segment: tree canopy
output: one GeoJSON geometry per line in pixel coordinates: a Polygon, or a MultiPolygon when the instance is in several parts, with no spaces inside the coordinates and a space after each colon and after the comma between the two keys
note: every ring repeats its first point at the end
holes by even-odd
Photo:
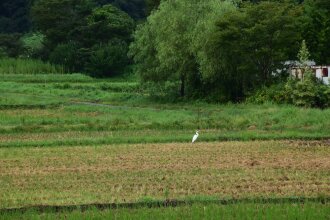
{"type": "Polygon", "coordinates": [[[55,47],[55,45],[68,41],[76,31],[80,27],[84,24],[86,15],[87,16],[90,14],[94,6],[92,0],[37,0],[32,7],[31,12],[34,25],[39,30],[45,35],[51,49],[55,47]]]}
{"type": "Polygon", "coordinates": [[[101,6],[108,4],[111,4],[116,7],[127,13],[129,15],[136,20],[142,19],[146,17],[146,13],[145,6],[146,8],[145,1],[146,0],[95,0],[96,3],[101,6]]]}
{"type": "Polygon", "coordinates": [[[29,17],[29,12],[30,8],[31,0],[1,0],[0,5],[0,33],[21,33],[29,31],[31,27],[31,23],[29,17]]]}
{"type": "Polygon", "coordinates": [[[174,0],[172,1],[165,1],[160,4],[159,9],[150,15],[145,23],[139,26],[134,35],[134,42],[132,43],[130,53],[136,63],[137,72],[143,80],[156,82],[163,81],[169,81],[180,82],[180,96],[186,96],[186,90],[189,90],[189,94],[193,95],[193,90],[199,90],[201,86],[201,77],[198,70],[200,65],[199,63],[200,57],[204,54],[198,50],[203,49],[204,39],[207,39],[213,24],[215,14],[221,16],[224,12],[235,9],[230,0],[221,2],[216,0],[208,1],[198,0],[194,1],[186,0],[174,0]]]}
{"type": "Polygon", "coordinates": [[[211,61],[221,63],[215,67],[210,74],[214,80],[218,79],[224,87],[223,92],[227,92],[231,100],[238,100],[244,97],[250,90],[273,81],[274,73],[277,69],[281,69],[283,62],[295,58],[295,52],[298,50],[301,39],[299,25],[300,8],[294,5],[274,2],[262,2],[256,5],[246,4],[237,10],[226,14],[217,21],[217,30],[208,46],[209,54],[217,58],[216,60],[211,59],[211,61]]]}
{"type": "Polygon", "coordinates": [[[304,6],[304,11],[303,36],[306,42],[310,49],[311,54],[311,58],[315,60],[317,63],[324,64],[329,64],[330,62],[330,15],[330,1],[326,0],[305,0],[304,6]]]}

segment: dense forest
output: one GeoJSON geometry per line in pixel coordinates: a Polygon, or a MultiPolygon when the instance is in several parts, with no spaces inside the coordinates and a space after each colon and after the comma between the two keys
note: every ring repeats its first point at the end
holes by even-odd
{"type": "Polygon", "coordinates": [[[315,79],[305,80],[301,85],[287,80],[287,75],[280,72],[285,61],[299,59],[296,54],[304,52],[306,56],[299,61],[313,60],[318,64],[330,64],[330,0],[163,0],[4,0],[0,3],[0,58],[8,57],[20,59],[38,59],[65,66],[68,72],[81,72],[97,77],[110,77],[126,73],[137,74],[142,83],[156,93],[164,93],[171,98],[198,99],[221,102],[249,100],[262,102],[271,99],[279,102],[300,103],[301,105],[327,107],[330,99],[330,90],[322,85],[317,85],[315,79]],[[286,97],[289,91],[291,95],[297,93],[297,97],[286,97]],[[301,92],[312,91],[301,98],[301,92]]]}

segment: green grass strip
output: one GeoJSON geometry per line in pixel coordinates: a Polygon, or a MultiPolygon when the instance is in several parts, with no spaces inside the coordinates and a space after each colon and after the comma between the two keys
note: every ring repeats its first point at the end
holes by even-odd
{"type": "Polygon", "coordinates": [[[41,205],[18,208],[0,209],[0,214],[11,212],[25,212],[29,210],[33,210],[39,212],[59,212],[68,211],[79,210],[83,211],[92,208],[96,208],[102,210],[106,209],[133,208],[141,208],[145,207],[152,208],[168,207],[189,206],[196,204],[208,205],[211,204],[223,205],[242,204],[252,203],[253,204],[302,204],[310,202],[314,203],[327,204],[330,202],[330,197],[323,196],[319,197],[312,198],[302,197],[297,197],[275,198],[250,198],[236,199],[232,198],[228,199],[219,199],[215,198],[205,197],[188,198],[184,200],[166,200],[142,199],[142,201],[131,203],[119,203],[97,204],[91,204],[69,205],[58,206],[46,205],[41,205]]]}
{"type": "MultiPolygon", "coordinates": [[[[103,145],[126,144],[154,143],[170,143],[174,142],[181,143],[191,143],[191,136],[183,134],[175,135],[172,136],[167,133],[167,134],[163,136],[159,136],[159,134],[146,136],[129,136],[129,131],[126,131],[125,137],[118,134],[115,136],[111,136],[102,138],[98,138],[94,137],[88,138],[74,139],[38,141],[15,141],[0,143],[0,148],[25,147],[40,147],[71,146],[90,146],[88,145],[96,146],[103,145]]],[[[227,141],[243,141],[266,140],[326,140],[330,139],[330,135],[322,135],[314,134],[310,135],[303,133],[300,134],[298,133],[292,135],[288,134],[284,134],[280,135],[251,133],[237,132],[239,133],[231,133],[219,135],[215,134],[205,135],[200,137],[198,141],[204,142],[227,141]]]]}

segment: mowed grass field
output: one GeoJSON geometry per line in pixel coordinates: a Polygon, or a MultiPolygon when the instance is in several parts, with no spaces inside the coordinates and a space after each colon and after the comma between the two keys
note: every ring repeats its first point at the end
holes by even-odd
{"type": "Polygon", "coordinates": [[[63,218],[67,219],[94,218],[130,218],[138,216],[145,220],[152,215],[161,218],[189,218],[194,213],[201,218],[209,219],[217,215],[244,218],[243,212],[253,217],[281,216],[294,219],[299,216],[309,219],[325,219],[329,218],[330,176],[330,110],[296,108],[291,106],[232,104],[221,105],[196,102],[165,103],[148,93],[133,79],[95,79],[79,74],[39,74],[35,75],[3,74],[0,81],[0,213],[3,218],[18,218],[23,215],[32,218],[63,218]],[[322,200],[322,202],[265,204],[258,202],[225,205],[207,204],[170,208],[100,210],[92,208],[83,212],[78,210],[60,213],[33,211],[38,206],[64,206],[98,204],[119,204],[156,201],[211,201],[219,199],[261,199],[301,198],[322,200]],[[195,144],[189,143],[196,129],[200,129],[200,136],[195,144]],[[11,212],[10,208],[28,208],[27,212],[11,212]]]}

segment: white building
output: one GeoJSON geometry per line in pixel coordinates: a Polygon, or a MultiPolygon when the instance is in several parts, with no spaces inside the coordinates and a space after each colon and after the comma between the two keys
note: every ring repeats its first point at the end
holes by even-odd
{"type": "MultiPolygon", "coordinates": [[[[330,70],[330,65],[311,65],[313,66],[309,66],[316,76],[318,78],[323,81],[324,84],[328,85],[330,84],[329,80],[330,80],[329,74],[330,70]]],[[[302,68],[298,66],[292,66],[291,68],[290,66],[291,76],[301,79],[304,77],[304,73],[302,68]]]]}

